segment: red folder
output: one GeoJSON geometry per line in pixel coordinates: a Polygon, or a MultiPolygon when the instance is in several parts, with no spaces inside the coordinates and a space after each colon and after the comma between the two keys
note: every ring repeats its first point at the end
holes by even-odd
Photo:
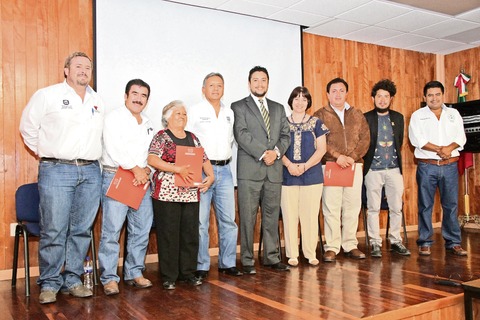
{"type": "Polygon", "coordinates": [[[351,187],[353,186],[355,167],[355,163],[351,166],[344,169],[339,166],[336,162],[327,162],[324,172],[324,186],[332,186],[351,187]]]}
{"type": "Polygon", "coordinates": [[[175,174],[175,185],[181,187],[194,187],[202,183],[202,174],[203,158],[204,150],[202,147],[198,147],[176,146],[176,166],[190,165],[190,170],[193,171],[193,180],[188,184],[179,174],[175,174]]]}
{"type": "Polygon", "coordinates": [[[126,170],[120,167],[119,167],[116,173],[111,182],[106,194],[107,196],[124,204],[138,211],[138,209],[142,201],[149,186],[150,181],[143,185],[134,186],[133,182],[134,178],[134,174],[130,170],[126,170]]]}

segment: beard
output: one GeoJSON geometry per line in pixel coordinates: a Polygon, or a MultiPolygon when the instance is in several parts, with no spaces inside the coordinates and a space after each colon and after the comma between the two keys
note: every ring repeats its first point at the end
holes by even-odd
{"type": "Polygon", "coordinates": [[[390,106],[386,108],[382,109],[383,108],[377,108],[379,107],[375,106],[375,111],[380,114],[385,114],[389,112],[390,108],[390,106]]]}

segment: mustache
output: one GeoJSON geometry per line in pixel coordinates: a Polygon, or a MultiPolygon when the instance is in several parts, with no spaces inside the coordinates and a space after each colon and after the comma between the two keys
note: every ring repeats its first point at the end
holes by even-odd
{"type": "Polygon", "coordinates": [[[133,104],[137,104],[141,106],[143,106],[143,103],[140,101],[132,101],[133,104]]]}

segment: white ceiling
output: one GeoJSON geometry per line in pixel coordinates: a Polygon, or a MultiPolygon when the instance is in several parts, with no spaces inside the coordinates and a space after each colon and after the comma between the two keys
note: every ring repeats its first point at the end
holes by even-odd
{"type": "Polygon", "coordinates": [[[305,32],[334,38],[338,38],[367,43],[422,52],[440,54],[447,54],[480,46],[480,0],[184,0],[178,1],[174,2],[248,15],[294,24],[306,27],[305,32]]]}

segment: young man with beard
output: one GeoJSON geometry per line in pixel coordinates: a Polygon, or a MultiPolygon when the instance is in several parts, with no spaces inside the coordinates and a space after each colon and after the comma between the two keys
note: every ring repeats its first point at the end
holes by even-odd
{"type": "Polygon", "coordinates": [[[264,265],[279,271],[288,271],[289,267],[280,261],[278,244],[278,223],[280,208],[280,200],[283,177],[283,165],[281,159],[290,144],[290,134],[284,107],[278,103],[266,98],[269,82],[269,76],[266,68],[258,66],[250,69],[248,83],[251,94],[245,98],[234,103],[230,106],[234,113],[234,135],[238,144],[237,163],[238,193],[238,204],[240,217],[241,239],[241,259],[244,274],[251,275],[256,274],[253,252],[253,238],[258,208],[261,203],[262,224],[264,237],[264,265]]]}
{"type": "Polygon", "coordinates": [[[371,256],[379,258],[382,256],[382,238],[380,237],[379,216],[382,199],[382,189],[384,188],[389,208],[390,228],[389,238],[392,251],[405,256],[410,255],[410,251],[403,245],[400,233],[402,221],[402,208],[404,184],[403,182],[401,149],[404,135],[404,118],[402,114],[390,109],[396,92],[396,86],[391,80],[385,79],[378,82],[373,86],[371,94],[374,105],[374,109],[364,114],[370,130],[370,146],[364,158],[364,183],[366,188],[367,204],[367,224],[369,232],[369,239],[371,246],[371,256]]]}

